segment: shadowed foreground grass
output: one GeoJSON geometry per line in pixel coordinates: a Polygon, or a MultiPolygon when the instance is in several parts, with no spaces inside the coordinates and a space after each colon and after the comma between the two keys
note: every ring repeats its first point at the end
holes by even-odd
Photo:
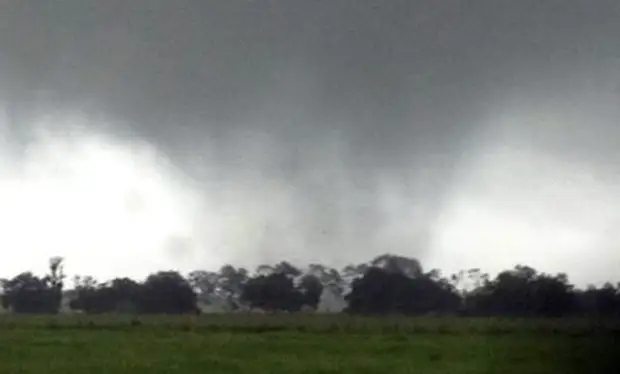
{"type": "Polygon", "coordinates": [[[0,319],[0,373],[93,373],[330,373],[594,373],[616,373],[616,354],[620,354],[617,331],[615,325],[595,323],[597,328],[576,321],[571,325],[552,321],[520,322],[512,320],[403,319],[390,322],[368,319],[350,319],[326,317],[283,316],[227,317],[218,316],[193,318],[160,317],[139,319],[112,317],[43,318],[39,317],[4,317],[0,319]]]}

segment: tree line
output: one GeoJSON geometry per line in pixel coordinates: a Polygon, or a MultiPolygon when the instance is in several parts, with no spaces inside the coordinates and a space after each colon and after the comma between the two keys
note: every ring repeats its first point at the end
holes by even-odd
{"type": "Polygon", "coordinates": [[[343,298],[345,306],[343,312],[352,314],[381,315],[395,314],[414,315],[511,316],[517,317],[620,316],[620,283],[580,289],[570,283],[566,274],[546,274],[524,265],[517,265],[513,269],[502,271],[493,278],[478,269],[471,269],[444,277],[439,270],[424,271],[419,261],[413,258],[384,254],[365,263],[347,266],[340,270],[320,264],[312,264],[302,269],[284,261],[271,265],[261,265],[251,274],[247,269],[226,265],[217,271],[196,270],[185,276],[175,271],[162,271],[151,274],[143,281],[120,277],[102,283],[89,276],[75,276],[73,288],[66,289],[62,258],[51,258],[48,275],[40,277],[30,272],[24,272],[11,279],[0,280],[2,306],[14,313],[31,314],[51,314],[66,309],[89,314],[106,313],[169,314],[200,313],[203,306],[221,304],[229,311],[257,309],[268,312],[284,311],[295,312],[317,310],[325,292],[343,298]]]}

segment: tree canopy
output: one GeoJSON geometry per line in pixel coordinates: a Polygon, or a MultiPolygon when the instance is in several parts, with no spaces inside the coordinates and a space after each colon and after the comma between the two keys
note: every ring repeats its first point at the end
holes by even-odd
{"type": "Polygon", "coordinates": [[[304,310],[334,310],[319,304],[340,295],[345,313],[381,315],[392,314],[413,315],[446,314],[454,315],[544,317],[581,316],[620,316],[620,283],[580,289],[571,284],[566,274],[545,274],[523,264],[499,273],[493,279],[479,269],[464,270],[445,277],[436,269],[425,271],[417,259],[388,254],[384,254],[364,263],[349,265],[340,270],[316,263],[303,268],[286,261],[261,265],[252,273],[245,269],[226,264],[217,271],[198,269],[185,276],[175,271],[159,271],[140,281],[128,278],[118,278],[100,282],[90,276],[75,276],[73,288],[65,289],[63,259],[55,257],[49,261],[49,273],[40,277],[28,271],[11,278],[0,281],[2,288],[1,306],[15,313],[43,314],[58,313],[65,304],[73,311],[92,314],[104,313],[179,314],[199,312],[209,306],[220,305],[219,311],[231,311],[241,309],[259,309],[270,312],[281,311],[296,312],[304,310]]]}

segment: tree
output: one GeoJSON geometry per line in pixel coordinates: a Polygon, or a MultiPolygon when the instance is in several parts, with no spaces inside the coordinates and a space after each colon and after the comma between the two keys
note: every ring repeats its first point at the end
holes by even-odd
{"type": "Polygon", "coordinates": [[[354,282],[364,276],[364,275],[371,267],[366,263],[362,263],[356,265],[350,264],[344,267],[340,273],[343,281],[343,292],[345,295],[349,293],[354,282]]]}
{"type": "Polygon", "coordinates": [[[117,278],[105,283],[99,284],[91,277],[83,277],[76,284],[76,296],[70,305],[72,309],[81,311],[92,314],[117,312],[118,313],[136,313],[139,309],[143,291],[142,285],[129,278],[117,278]]]}
{"type": "Polygon", "coordinates": [[[201,270],[197,270],[189,273],[187,278],[189,283],[197,294],[202,295],[207,295],[215,293],[218,285],[218,273],[214,272],[207,271],[201,270]]]}
{"type": "Polygon", "coordinates": [[[392,268],[371,267],[363,277],[356,279],[353,283],[351,292],[346,296],[349,306],[347,310],[351,313],[362,314],[405,314],[450,313],[454,312],[460,307],[460,296],[447,280],[440,277],[438,272],[434,271],[412,278],[392,268]]]}
{"type": "Polygon", "coordinates": [[[529,295],[531,302],[531,308],[537,316],[554,317],[559,317],[570,314],[575,310],[575,297],[572,285],[569,284],[566,274],[561,273],[554,276],[546,274],[539,274],[530,285],[530,290],[529,295]]]}
{"type": "Polygon", "coordinates": [[[116,278],[106,284],[102,290],[103,290],[112,303],[113,310],[117,312],[126,313],[133,313],[141,309],[145,290],[144,284],[141,284],[127,277],[116,278]]]}
{"type": "Polygon", "coordinates": [[[4,292],[2,296],[2,304],[4,308],[11,308],[15,313],[34,314],[42,314],[57,313],[60,305],[59,300],[57,296],[56,289],[52,288],[46,278],[40,278],[29,272],[24,272],[5,282],[3,286],[4,292]]]}
{"type": "Polygon", "coordinates": [[[346,286],[346,282],[337,269],[325,266],[321,264],[310,264],[304,275],[311,275],[317,278],[320,282],[323,287],[329,287],[333,290],[341,294],[346,286]]]}
{"type": "Polygon", "coordinates": [[[539,273],[531,267],[521,265],[517,265],[514,269],[500,272],[493,281],[486,281],[466,296],[466,304],[470,314],[520,316],[543,316],[554,317],[572,313],[574,309],[574,293],[565,274],[559,274],[555,276],[539,273]]]}
{"type": "Polygon", "coordinates": [[[59,310],[62,302],[62,295],[64,284],[64,279],[65,277],[63,264],[64,260],[62,257],[57,256],[50,258],[49,263],[49,274],[44,278],[50,289],[50,307],[56,314],[59,310]]]}
{"type": "Polygon", "coordinates": [[[383,254],[371,260],[370,265],[371,266],[383,269],[389,272],[402,274],[410,278],[416,278],[422,276],[423,273],[421,264],[417,259],[389,254],[383,254]]]}
{"type": "Polygon", "coordinates": [[[605,283],[602,287],[598,288],[590,286],[585,290],[575,291],[575,300],[576,308],[580,314],[600,317],[601,316],[620,316],[620,284],[615,287],[610,283],[605,283]]]}
{"type": "Polygon", "coordinates": [[[51,287],[54,288],[62,289],[63,285],[63,281],[65,277],[64,273],[63,258],[58,256],[52,257],[49,261],[49,266],[50,272],[47,277],[51,287]]]}
{"type": "Polygon", "coordinates": [[[148,276],[142,287],[139,297],[139,308],[140,312],[150,314],[172,314],[195,313],[198,311],[196,303],[196,295],[188,281],[181,276],[178,272],[172,271],[162,271],[148,276]]]}
{"type": "MultiPolygon", "coordinates": [[[[337,308],[321,308],[340,311],[344,301],[331,296],[345,297],[348,312],[360,314],[388,314],[393,313],[414,315],[443,313],[471,315],[531,316],[558,317],[574,314],[599,317],[620,315],[620,285],[606,284],[599,288],[591,286],[584,290],[576,289],[571,285],[566,274],[547,274],[525,265],[517,265],[513,269],[502,271],[493,280],[479,269],[461,271],[446,279],[437,268],[424,272],[418,260],[402,256],[384,254],[357,265],[348,265],[341,271],[319,264],[311,264],[303,270],[286,261],[258,267],[255,275],[251,279],[246,269],[224,264],[217,272],[199,270],[189,273],[186,279],[175,271],[165,271],[152,274],[141,284],[129,278],[116,278],[104,283],[87,276],[74,278],[75,288],[66,292],[72,295],[71,308],[90,313],[160,313],[169,314],[192,313],[197,311],[197,297],[201,296],[201,303],[226,304],[235,309],[245,303],[249,306],[269,310],[299,311],[308,306],[316,309],[321,301],[333,303],[337,308]]],[[[50,258],[48,275],[39,277],[29,272],[21,273],[11,279],[0,280],[2,305],[18,313],[57,313],[62,299],[64,284],[63,258],[50,258]]]]}
{"type": "Polygon", "coordinates": [[[62,299],[63,282],[64,276],[62,264],[64,260],[60,257],[54,257],[49,260],[49,265],[50,273],[41,279],[30,272],[24,272],[9,280],[3,282],[3,288],[2,303],[4,308],[12,308],[15,313],[51,313],[53,314],[58,313],[62,299]]]}
{"type": "Polygon", "coordinates": [[[101,300],[99,292],[99,284],[92,276],[74,276],[74,282],[75,286],[74,293],[75,297],[70,301],[70,307],[72,310],[81,311],[88,313],[98,313],[112,310],[106,310],[101,304],[101,300]]]}
{"type": "Polygon", "coordinates": [[[295,278],[301,275],[303,273],[299,269],[290,263],[286,261],[282,261],[274,265],[263,264],[258,266],[256,270],[256,275],[269,275],[275,273],[282,274],[290,278],[295,278]]]}
{"type": "Polygon", "coordinates": [[[249,278],[248,271],[244,268],[236,268],[231,265],[225,265],[220,268],[217,277],[217,282],[216,291],[224,296],[234,299],[238,299],[242,292],[244,285],[249,278]]]}
{"type": "Polygon", "coordinates": [[[302,304],[309,306],[315,309],[317,308],[321,297],[322,292],[324,287],[321,281],[317,276],[310,274],[306,274],[300,277],[299,284],[297,287],[302,296],[302,304]]]}
{"type": "Polygon", "coordinates": [[[360,278],[355,279],[352,284],[351,292],[344,297],[348,304],[347,312],[358,314],[376,314],[399,313],[408,307],[404,304],[408,302],[408,297],[405,296],[407,284],[407,279],[404,275],[396,273],[391,273],[383,269],[376,267],[372,267],[360,278]]]}
{"type": "Polygon", "coordinates": [[[241,301],[254,308],[259,308],[272,311],[279,310],[296,311],[305,305],[316,310],[323,290],[323,285],[318,275],[324,269],[320,269],[318,264],[304,272],[287,261],[282,261],[274,265],[263,264],[257,267],[255,277],[248,279],[243,288],[241,301]]]}
{"type": "Polygon", "coordinates": [[[253,308],[259,308],[270,311],[299,311],[303,305],[304,295],[296,289],[292,279],[284,273],[274,273],[267,275],[262,275],[249,279],[243,289],[241,300],[253,308]]]}

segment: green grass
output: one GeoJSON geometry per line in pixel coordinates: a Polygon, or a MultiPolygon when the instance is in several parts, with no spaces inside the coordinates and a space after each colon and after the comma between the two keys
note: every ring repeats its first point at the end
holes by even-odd
{"type": "Polygon", "coordinates": [[[297,315],[255,316],[236,315],[230,316],[133,318],[120,316],[32,317],[1,316],[0,321],[0,373],[81,373],[256,373],[506,373],[532,374],[537,373],[613,373],[618,345],[618,323],[613,321],[555,320],[464,319],[446,318],[392,318],[385,320],[336,316],[301,316],[297,315]]]}

